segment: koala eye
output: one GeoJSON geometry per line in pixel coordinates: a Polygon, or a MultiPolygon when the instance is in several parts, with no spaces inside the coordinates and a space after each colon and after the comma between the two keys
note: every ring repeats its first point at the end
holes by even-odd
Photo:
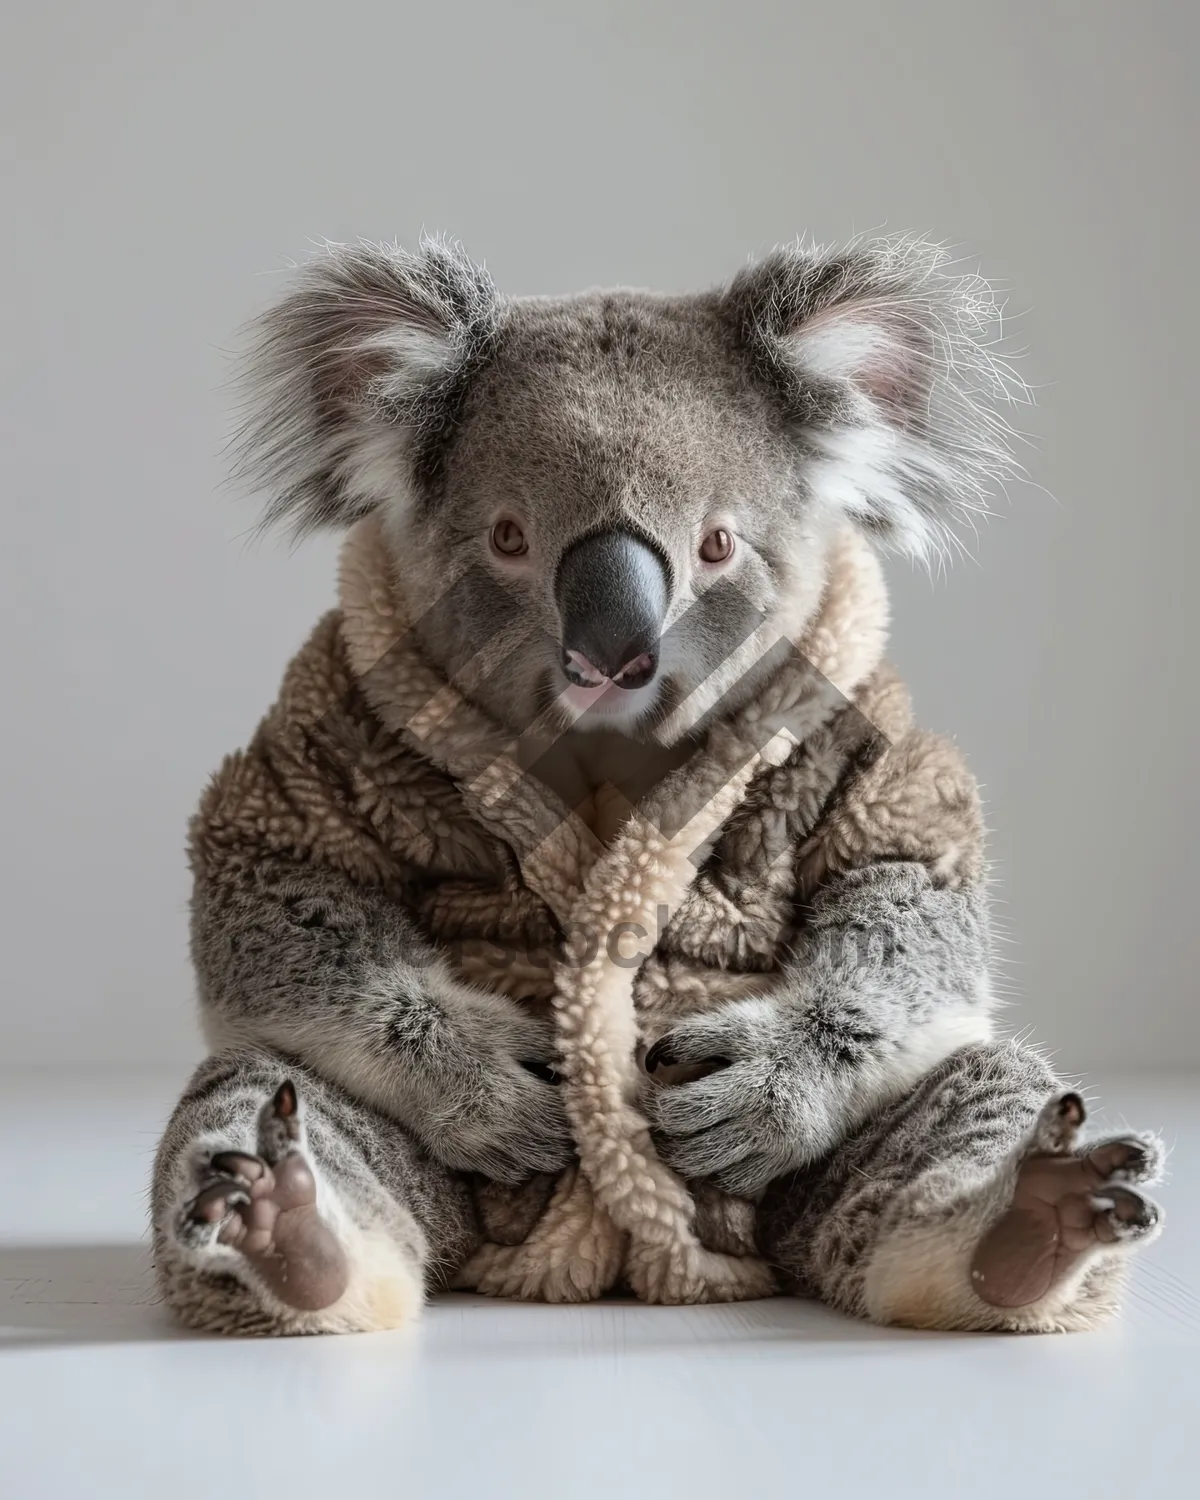
{"type": "Polygon", "coordinates": [[[491,546],[497,554],[507,557],[515,557],[523,555],[528,551],[528,545],[523,531],[515,520],[508,518],[499,521],[493,526],[490,536],[491,546]]]}
{"type": "Polygon", "coordinates": [[[714,564],[726,561],[732,556],[734,549],[734,539],[732,533],[723,528],[717,528],[706,535],[700,545],[699,554],[703,561],[714,564]]]}

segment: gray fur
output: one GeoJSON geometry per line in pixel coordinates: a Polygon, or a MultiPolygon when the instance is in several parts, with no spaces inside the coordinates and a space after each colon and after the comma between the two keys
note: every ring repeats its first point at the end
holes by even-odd
{"type": "Polygon", "coordinates": [[[842,464],[853,450],[855,429],[864,435],[883,418],[894,439],[877,461],[864,459],[847,487],[849,509],[863,525],[900,549],[922,554],[953,541],[952,523],[987,513],[989,496],[1013,476],[1012,431],[1003,412],[1011,403],[1029,400],[1028,388],[998,351],[1002,315],[992,287],[977,274],[962,272],[942,246],[909,234],[857,241],[845,248],[799,244],[779,249],[735,278],[725,299],[760,370],[771,382],[795,435],[818,467],[832,437],[842,464]],[[840,323],[849,331],[871,328],[875,334],[856,351],[823,337],[840,323]]]}
{"type": "Polygon", "coordinates": [[[645,536],[670,565],[673,581],[658,684],[631,702],[622,732],[644,738],[656,732],[670,708],[715,671],[714,689],[747,697],[756,680],[740,644],[760,620],[779,618],[782,633],[817,602],[829,540],[846,516],[903,550],[925,555],[1012,470],[1003,408],[1024,390],[991,348],[999,311],[981,278],[957,275],[943,249],[919,238],[896,237],[832,252],[802,245],[778,251],[718,290],[674,297],[620,289],[567,298],[500,299],[487,276],[453,247],[430,240],[414,255],[387,246],[332,247],[303,270],[296,290],[256,325],[246,375],[248,410],[241,441],[241,478],[271,495],[267,516],[298,526],[343,525],[376,508],[386,515],[424,648],[448,671],[483,652],[491,662],[470,692],[496,719],[524,731],[563,687],[554,581],[559,560],[577,538],[616,525],[645,536]],[[530,542],[528,558],[501,564],[487,549],[489,529],[502,517],[518,519],[530,542]],[[733,529],[738,547],[727,565],[706,569],[696,559],[704,531],[717,523],[733,529]],[[451,581],[470,576],[452,611],[434,607],[451,581]]]}
{"type": "Polygon", "coordinates": [[[788,1273],[794,1291],[822,1297],[851,1312],[863,1314],[863,1276],[877,1241],[895,1226],[895,1211],[924,1173],[968,1184],[1020,1155],[1045,1103],[1060,1086],[1044,1060],[1032,1050],[1006,1042],[964,1048],[932,1072],[910,1095],[874,1115],[840,1143],[771,1185],[759,1206],[758,1235],[762,1252],[788,1273]]]}
{"type": "Polygon", "coordinates": [[[1003,1043],[965,1049],[938,1068],[908,1097],[875,1115],[836,1146],[773,1184],[759,1206],[759,1243],[764,1255],[786,1270],[795,1291],[828,1299],[847,1311],[862,1313],[862,1277],[875,1244],[888,1226],[888,1212],[898,1195],[909,1189],[918,1170],[959,1173],[968,1181],[1017,1153],[1056,1086],[1056,1078],[1037,1053],[1003,1043]]]}
{"type": "Polygon", "coordinates": [[[267,521],[288,520],[299,534],[327,525],[345,525],[374,508],[381,498],[371,481],[365,453],[381,441],[398,484],[406,472],[429,483],[439,466],[444,431],[453,423],[466,381],[487,353],[499,312],[499,299],[488,275],[448,242],[426,238],[415,255],[394,246],[331,247],[301,273],[292,292],[254,324],[252,347],[242,375],[250,396],[239,438],[238,479],[273,494],[267,521]]]}
{"type": "Polygon", "coordinates": [[[293,1061],[256,1047],[218,1052],[199,1066],[172,1115],[156,1155],[152,1200],[155,1268],[168,1304],[187,1322],[210,1331],[251,1334],[310,1331],[313,1319],[282,1306],[259,1286],[240,1255],[222,1250],[215,1242],[215,1226],[192,1223],[187,1205],[210,1176],[209,1161],[218,1151],[260,1152],[259,1120],[264,1105],[286,1078],[295,1084],[304,1120],[304,1149],[319,1179],[335,1185],[340,1206],[361,1229],[383,1231],[430,1289],[444,1285],[478,1242],[479,1231],[466,1185],[435,1161],[406,1131],[389,1119],[293,1061]]]}
{"type": "MultiPolygon", "coordinates": [[[[762,651],[754,632],[794,642],[816,610],[846,519],[909,552],[926,553],[1011,470],[1003,405],[1023,390],[988,348],[997,308],[984,282],[956,276],[941,249],[917,239],[894,239],[832,252],[798,246],[777,252],[718,290],[682,297],[619,290],[558,299],[505,300],[455,246],[332,248],[301,272],[295,290],[255,326],[239,474],[269,494],[268,517],[304,530],[377,513],[422,652],[503,727],[522,735],[564,688],[554,581],[563,553],[587,534],[617,527],[647,540],[668,563],[670,586],[658,678],[602,736],[561,741],[590,790],[618,743],[656,751],[631,774],[655,780],[697,725],[666,729],[672,709],[702,682],[711,686],[718,719],[749,699],[762,651]],[[500,559],[487,542],[498,519],[517,521],[530,546],[500,559]],[[736,536],[732,558],[703,567],[699,543],[716,525],[736,536]]],[[[197,1326],[250,1333],[361,1325],[288,1312],[189,1209],[215,1152],[257,1150],[264,1107],[285,1077],[296,1083],[322,1211],[353,1235],[380,1236],[425,1287],[444,1285],[478,1242],[477,1208],[500,1243],[519,1241],[542,1210],[572,1150],[558,1090],[535,1073],[552,1059],[549,1029],[514,980],[515,1000],[469,987],[450,968],[453,944],[494,943],[503,957],[550,947],[558,934],[548,908],[521,883],[518,853],[469,817],[458,786],[373,717],[363,681],[350,688],[334,615],[318,626],[255,743],[224,766],[193,828],[193,948],[205,1029],[216,1051],[182,1099],[158,1153],[153,1200],[156,1256],[166,1299],[197,1326]],[[346,736],[312,757],[318,719],[335,700],[346,736]],[[469,1195],[465,1172],[491,1179],[469,1195]],[[491,1185],[527,1182],[516,1198],[491,1185]]],[[[971,1233],[995,1215],[1039,1111],[1057,1085],[1042,1063],[1016,1048],[959,1047],[988,1027],[988,933],[983,887],[946,888],[935,865],[880,862],[802,890],[799,851],[841,787],[886,747],[860,714],[831,710],[831,722],[749,790],[645,969],[644,1017],[674,1061],[727,1064],[701,1080],[649,1090],[646,1106],[665,1155],[699,1185],[697,1225],[711,1243],[744,1253],[755,1214],[714,1187],[756,1196],[782,1173],[799,1173],[767,1191],[758,1222],[763,1247],[802,1288],[871,1316],[864,1268],[875,1248],[929,1212],[912,1190],[938,1171],[968,1205],[971,1233]],[[700,973],[745,996],[697,1013],[673,1006],[672,985],[700,973]]]]}
{"type": "MultiPolygon", "coordinates": [[[[1041,1055],[1012,1041],[962,1048],[929,1073],[905,1098],[878,1112],[825,1155],[773,1183],[758,1206],[757,1239],[761,1251],[784,1273],[788,1291],[818,1297],[857,1316],[879,1316],[871,1291],[889,1247],[960,1241],[966,1252],[1007,1206],[1018,1167],[1033,1153],[1046,1150],[1045,1125],[1067,1095],[1041,1055]]],[[[1048,1330],[1091,1327],[1113,1312],[1123,1275],[1124,1255],[1133,1244],[1154,1237],[1162,1220],[1157,1206],[1135,1194],[1145,1215],[1082,1263],[1075,1287],[1057,1308],[989,1310],[953,1286],[941,1288],[942,1308],[922,1326],[1048,1330]]],[[[1158,1182],[1165,1158],[1161,1142],[1151,1136],[1102,1138],[1078,1144],[1053,1142],[1053,1151],[1082,1156],[1111,1140],[1134,1140],[1139,1144],[1137,1183],[1158,1182]]],[[[921,1267],[921,1248],[909,1253],[910,1273],[937,1289],[937,1271],[921,1267]]]]}
{"type": "Polygon", "coordinates": [[[522,1064],[547,1065],[554,1055],[547,1023],[507,999],[456,982],[441,959],[420,938],[406,913],[378,890],[356,886],[333,870],[269,857],[258,860],[233,881],[198,879],[193,904],[193,952],[206,1031],[217,1044],[252,1043],[285,1051],[409,1128],[447,1165],[505,1181],[519,1181],[533,1171],[557,1171],[571,1158],[569,1135],[558,1092],[522,1064]]]}
{"type": "Polygon", "coordinates": [[[938,889],[922,865],[889,863],[849,873],[822,891],[774,990],[767,997],[733,1001],[677,1024],[659,1045],[673,1063],[700,1063],[719,1058],[729,1065],[686,1087],[650,1089],[645,1104],[667,1160],[686,1177],[713,1178],[731,1193],[754,1195],[773,1178],[825,1154],[873,1109],[904,1090],[921,1063],[923,1033],[951,1022],[978,1020],[983,1031],[990,1006],[988,922],[983,891],[938,889]]]}

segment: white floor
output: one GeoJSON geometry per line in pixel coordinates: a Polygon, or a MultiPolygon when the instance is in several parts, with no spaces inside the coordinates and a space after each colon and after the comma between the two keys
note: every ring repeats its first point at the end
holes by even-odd
{"type": "Polygon", "coordinates": [[[396,1495],[570,1500],[638,1496],[989,1496],[1182,1495],[1195,1492],[1200,1443],[1200,1079],[1092,1078],[1113,1106],[1107,1121],[1161,1129],[1174,1146],[1165,1237],[1139,1263],[1123,1321],[1100,1334],[1027,1339],[885,1332],[792,1300],[693,1310],[649,1309],[617,1302],[564,1310],[450,1297],[432,1306],[417,1333],[274,1342],[228,1341],[179,1333],[155,1304],[145,1253],[145,1190],[157,1133],[181,1078],[0,1079],[0,1491],[15,1498],[121,1497],[396,1495]]]}

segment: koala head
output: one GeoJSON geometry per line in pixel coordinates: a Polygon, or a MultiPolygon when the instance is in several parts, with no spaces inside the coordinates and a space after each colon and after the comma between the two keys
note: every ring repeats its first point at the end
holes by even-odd
{"type": "Polygon", "coordinates": [[[833,251],[799,246],[776,251],[715,290],[680,296],[616,289],[560,298],[506,299],[455,246],[429,240],[414,255],[389,247],[333,248],[306,267],[293,290],[257,323],[247,369],[249,401],[240,476],[271,494],[267,515],[305,531],[378,513],[422,648],[494,716],[519,731],[544,715],[575,728],[603,727],[637,739],[671,739],[752,688],[764,630],[795,641],[820,601],[831,541],[849,524],[898,550],[926,557],[944,548],[955,521],[985,508],[989,489],[1012,471],[1003,405],[1022,389],[987,347],[999,314],[988,286],[953,273],[943,249],[914,238],[891,238],[833,251]]]}

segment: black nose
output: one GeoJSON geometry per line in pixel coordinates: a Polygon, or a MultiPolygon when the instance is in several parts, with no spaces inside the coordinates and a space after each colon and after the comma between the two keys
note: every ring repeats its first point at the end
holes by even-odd
{"type": "Polygon", "coordinates": [[[658,668],[660,636],[670,596],[666,562],[650,545],[630,532],[614,530],[593,534],[573,544],[561,558],[554,586],[562,625],[563,670],[571,681],[584,686],[597,686],[606,680],[628,690],[651,682],[658,668]]]}

